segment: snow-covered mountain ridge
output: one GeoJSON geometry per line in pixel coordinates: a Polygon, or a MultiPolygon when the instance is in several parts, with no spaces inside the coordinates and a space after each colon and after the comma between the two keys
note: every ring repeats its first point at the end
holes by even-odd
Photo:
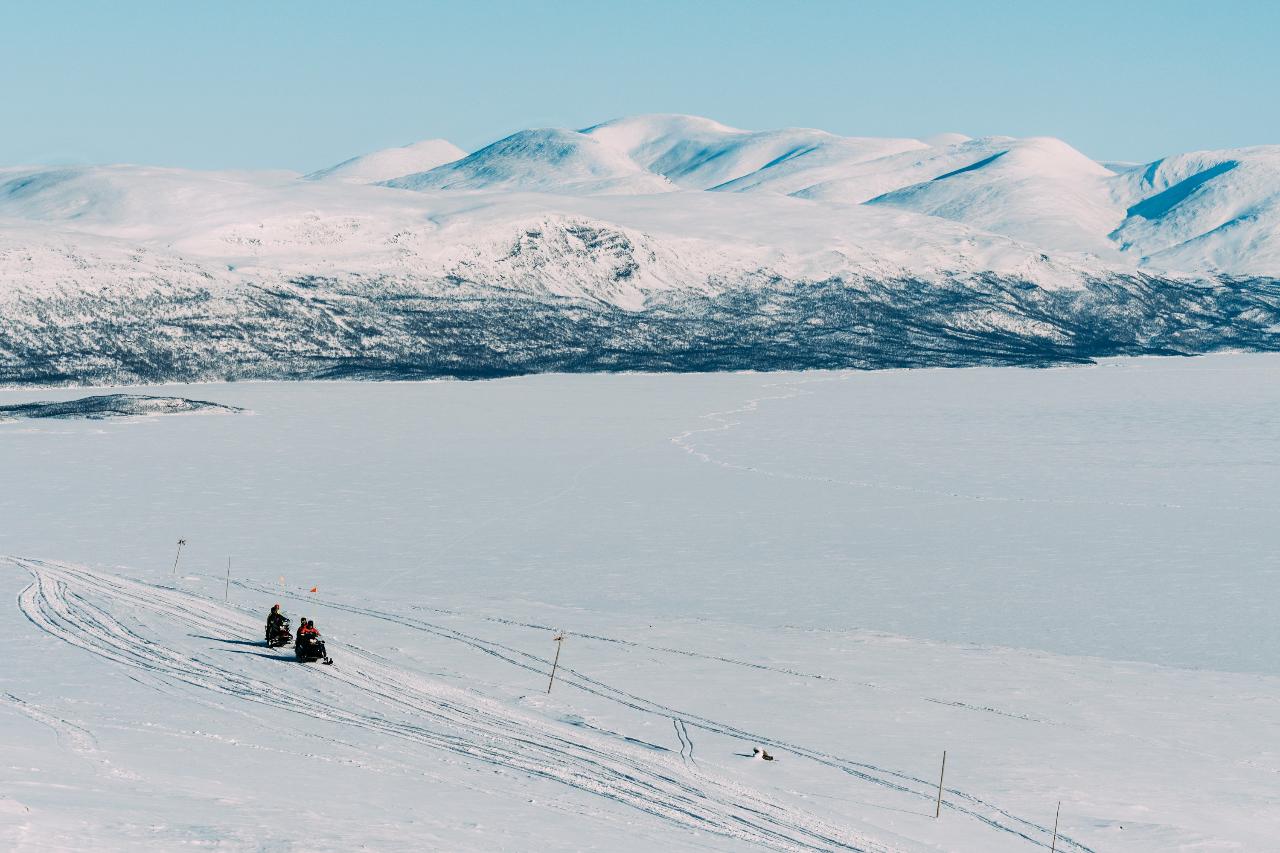
{"type": "Polygon", "coordinates": [[[125,382],[253,377],[495,375],[545,370],[706,369],[1054,362],[1121,353],[1196,352],[1228,347],[1273,349],[1280,343],[1280,146],[1180,155],[1133,168],[1097,164],[1059,140],[945,136],[927,140],[850,138],[806,129],[748,132],[689,116],[638,116],[585,128],[524,130],[467,155],[440,139],[366,155],[311,174],[205,172],[138,166],[0,168],[0,382],[125,382]]]}

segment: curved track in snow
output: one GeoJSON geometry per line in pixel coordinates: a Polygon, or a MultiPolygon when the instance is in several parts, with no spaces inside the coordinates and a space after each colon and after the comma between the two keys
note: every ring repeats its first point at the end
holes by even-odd
{"type": "MultiPolygon", "coordinates": [[[[164,643],[163,634],[143,627],[154,619],[168,629],[192,629],[214,634],[213,639],[234,640],[259,633],[257,621],[234,609],[187,593],[66,564],[23,558],[7,558],[32,574],[33,582],[19,594],[18,605],[29,620],[41,630],[112,663],[145,672],[176,685],[220,695],[226,699],[269,706],[330,723],[451,753],[473,761],[556,782],[605,798],[677,825],[779,850],[844,850],[890,853],[894,848],[802,812],[772,802],[764,793],[705,773],[688,759],[664,755],[525,714],[472,692],[444,685],[388,664],[370,653],[345,648],[339,667],[306,669],[316,682],[304,693],[284,691],[248,667],[235,669],[198,650],[181,650],[164,643]],[[119,618],[125,613],[135,617],[136,629],[119,618]]],[[[584,676],[574,673],[575,680],[588,685],[584,676]]]]}
{"type": "MultiPolygon", "coordinates": [[[[747,731],[730,724],[664,705],[622,690],[563,664],[557,669],[557,682],[612,701],[636,711],[669,718],[684,729],[694,728],[767,747],[774,752],[786,752],[838,770],[868,784],[892,790],[932,806],[937,792],[937,783],[905,773],[839,756],[822,750],[775,738],[763,733],[747,731]]],[[[385,621],[462,643],[514,666],[545,676],[549,674],[552,664],[550,660],[520,649],[411,616],[310,596],[308,603],[385,621]]],[[[942,808],[978,821],[997,832],[1022,839],[1031,845],[1050,849],[1053,828],[1020,817],[980,797],[956,788],[944,788],[942,808]]],[[[1095,853],[1089,847],[1059,833],[1057,837],[1057,850],[1095,853]]],[[[242,588],[271,593],[276,591],[268,585],[245,581],[237,581],[242,588]]]]}
{"type": "Polygon", "coordinates": [[[1144,502],[1065,498],[1040,495],[1005,495],[973,493],[942,488],[932,488],[866,479],[848,479],[819,474],[808,474],[780,471],[721,458],[700,444],[698,439],[715,433],[727,433],[742,426],[746,418],[759,412],[763,404],[809,396],[814,394],[802,386],[845,381],[859,374],[848,371],[818,378],[789,380],[762,385],[761,389],[779,389],[779,393],[762,395],[748,399],[736,408],[705,413],[697,417],[714,425],[689,429],[669,438],[670,443],[699,461],[730,471],[746,473],[777,480],[804,482],[938,498],[943,500],[988,503],[1182,510],[1187,508],[1180,504],[1158,501],[1144,502]]]}

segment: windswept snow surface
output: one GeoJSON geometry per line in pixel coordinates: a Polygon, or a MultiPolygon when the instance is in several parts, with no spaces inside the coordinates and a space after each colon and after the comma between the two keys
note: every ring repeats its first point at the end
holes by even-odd
{"type": "Polygon", "coordinates": [[[439,140],[368,154],[315,174],[194,171],[130,165],[0,168],[0,383],[93,384],[286,378],[487,377],[558,371],[793,369],[1074,363],[1108,356],[1280,349],[1280,146],[1177,155],[1140,167],[1104,167],[1057,139],[944,135],[926,140],[841,137],[816,129],[738,130],[698,116],[649,115],[614,120],[581,130],[551,128],[522,130],[465,156],[439,140]]]}
{"type": "MultiPolygon", "coordinates": [[[[1274,784],[1280,769],[1280,656],[1274,626],[1276,527],[1280,366],[1273,355],[1111,361],[1088,368],[778,374],[551,376],[478,383],[252,383],[146,389],[251,409],[255,417],[0,423],[0,555],[0,640],[7,652],[0,680],[0,840],[10,849],[389,849],[1028,851],[1047,848],[1060,799],[1062,851],[1269,849],[1280,827],[1274,784]],[[306,666],[260,644],[262,616],[274,601],[323,630],[336,666],[306,666]],[[568,631],[553,692],[546,694],[555,630],[568,631]],[[932,818],[941,750],[948,751],[942,818],[932,818]],[[313,796],[299,800],[296,778],[313,780],[313,796]],[[778,761],[751,760],[752,746],[764,746],[778,761]]],[[[2,391],[2,404],[83,396],[83,391],[2,391]]]]}

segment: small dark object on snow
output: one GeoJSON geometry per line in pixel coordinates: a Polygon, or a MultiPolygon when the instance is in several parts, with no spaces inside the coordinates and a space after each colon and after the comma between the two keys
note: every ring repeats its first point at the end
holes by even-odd
{"type": "Polygon", "coordinates": [[[771,761],[775,760],[774,757],[765,750],[759,747],[753,747],[753,757],[761,758],[766,761],[771,761]]]}

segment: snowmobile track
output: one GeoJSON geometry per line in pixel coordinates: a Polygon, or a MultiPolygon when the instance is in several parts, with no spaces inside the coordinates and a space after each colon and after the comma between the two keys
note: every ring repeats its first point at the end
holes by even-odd
{"type": "Polygon", "coordinates": [[[260,626],[248,616],[224,605],[183,592],[69,565],[31,559],[8,558],[33,576],[33,582],[20,593],[17,603],[28,620],[43,631],[113,663],[147,673],[167,682],[217,694],[231,700],[258,704],[451,753],[475,761],[553,781],[600,796],[674,824],[780,850],[844,850],[891,853],[893,848],[805,813],[774,804],[766,796],[734,782],[696,771],[674,756],[664,756],[527,715],[469,691],[440,684],[395,667],[357,649],[345,649],[346,667],[299,668],[299,677],[309,678],[306,691],[284,690],[252,672],[228,668],[199,653],[184,653],[165,644],[161,635],[143,637],[140,616],[161,617],[178,626],[203,630],[230,639],[256,635],[260,626]],[[130,613],[139,628],[127,626],[117,614],[130,613]]]}
{"type": "MultiPolygon", "coordinates": [[[[616,688],[562,664],[556,678],[560,682],[635,710],[667,717],[689,726],[779,751],[786,751],[841,771],[855,778],[926,802],[932,807],[937,788],[936,782],[901,772],[841,757],[831,753],[778,739],[657,703],[616,688]]],[[[551,669],[551,661],[531,653],[417,618],[310,596],[308,603],[375,618],[459,642],[518,667],[546,677],[551,669]]],[[[1020,817],[977,796],[955,788],[944,788],[943,808],[976,820],[997,831],[1021,838],[1033,845],[1049,849],[1053,835],[1052,828],[1020,817]]],[[[1057,839],[1057,849],[1096,853],[1091,848],[1059,832],[1057,839]]],[[[269,593],[275,591],[267,585],[242,580],[237,583],[243,588],[269,593]]]]}

